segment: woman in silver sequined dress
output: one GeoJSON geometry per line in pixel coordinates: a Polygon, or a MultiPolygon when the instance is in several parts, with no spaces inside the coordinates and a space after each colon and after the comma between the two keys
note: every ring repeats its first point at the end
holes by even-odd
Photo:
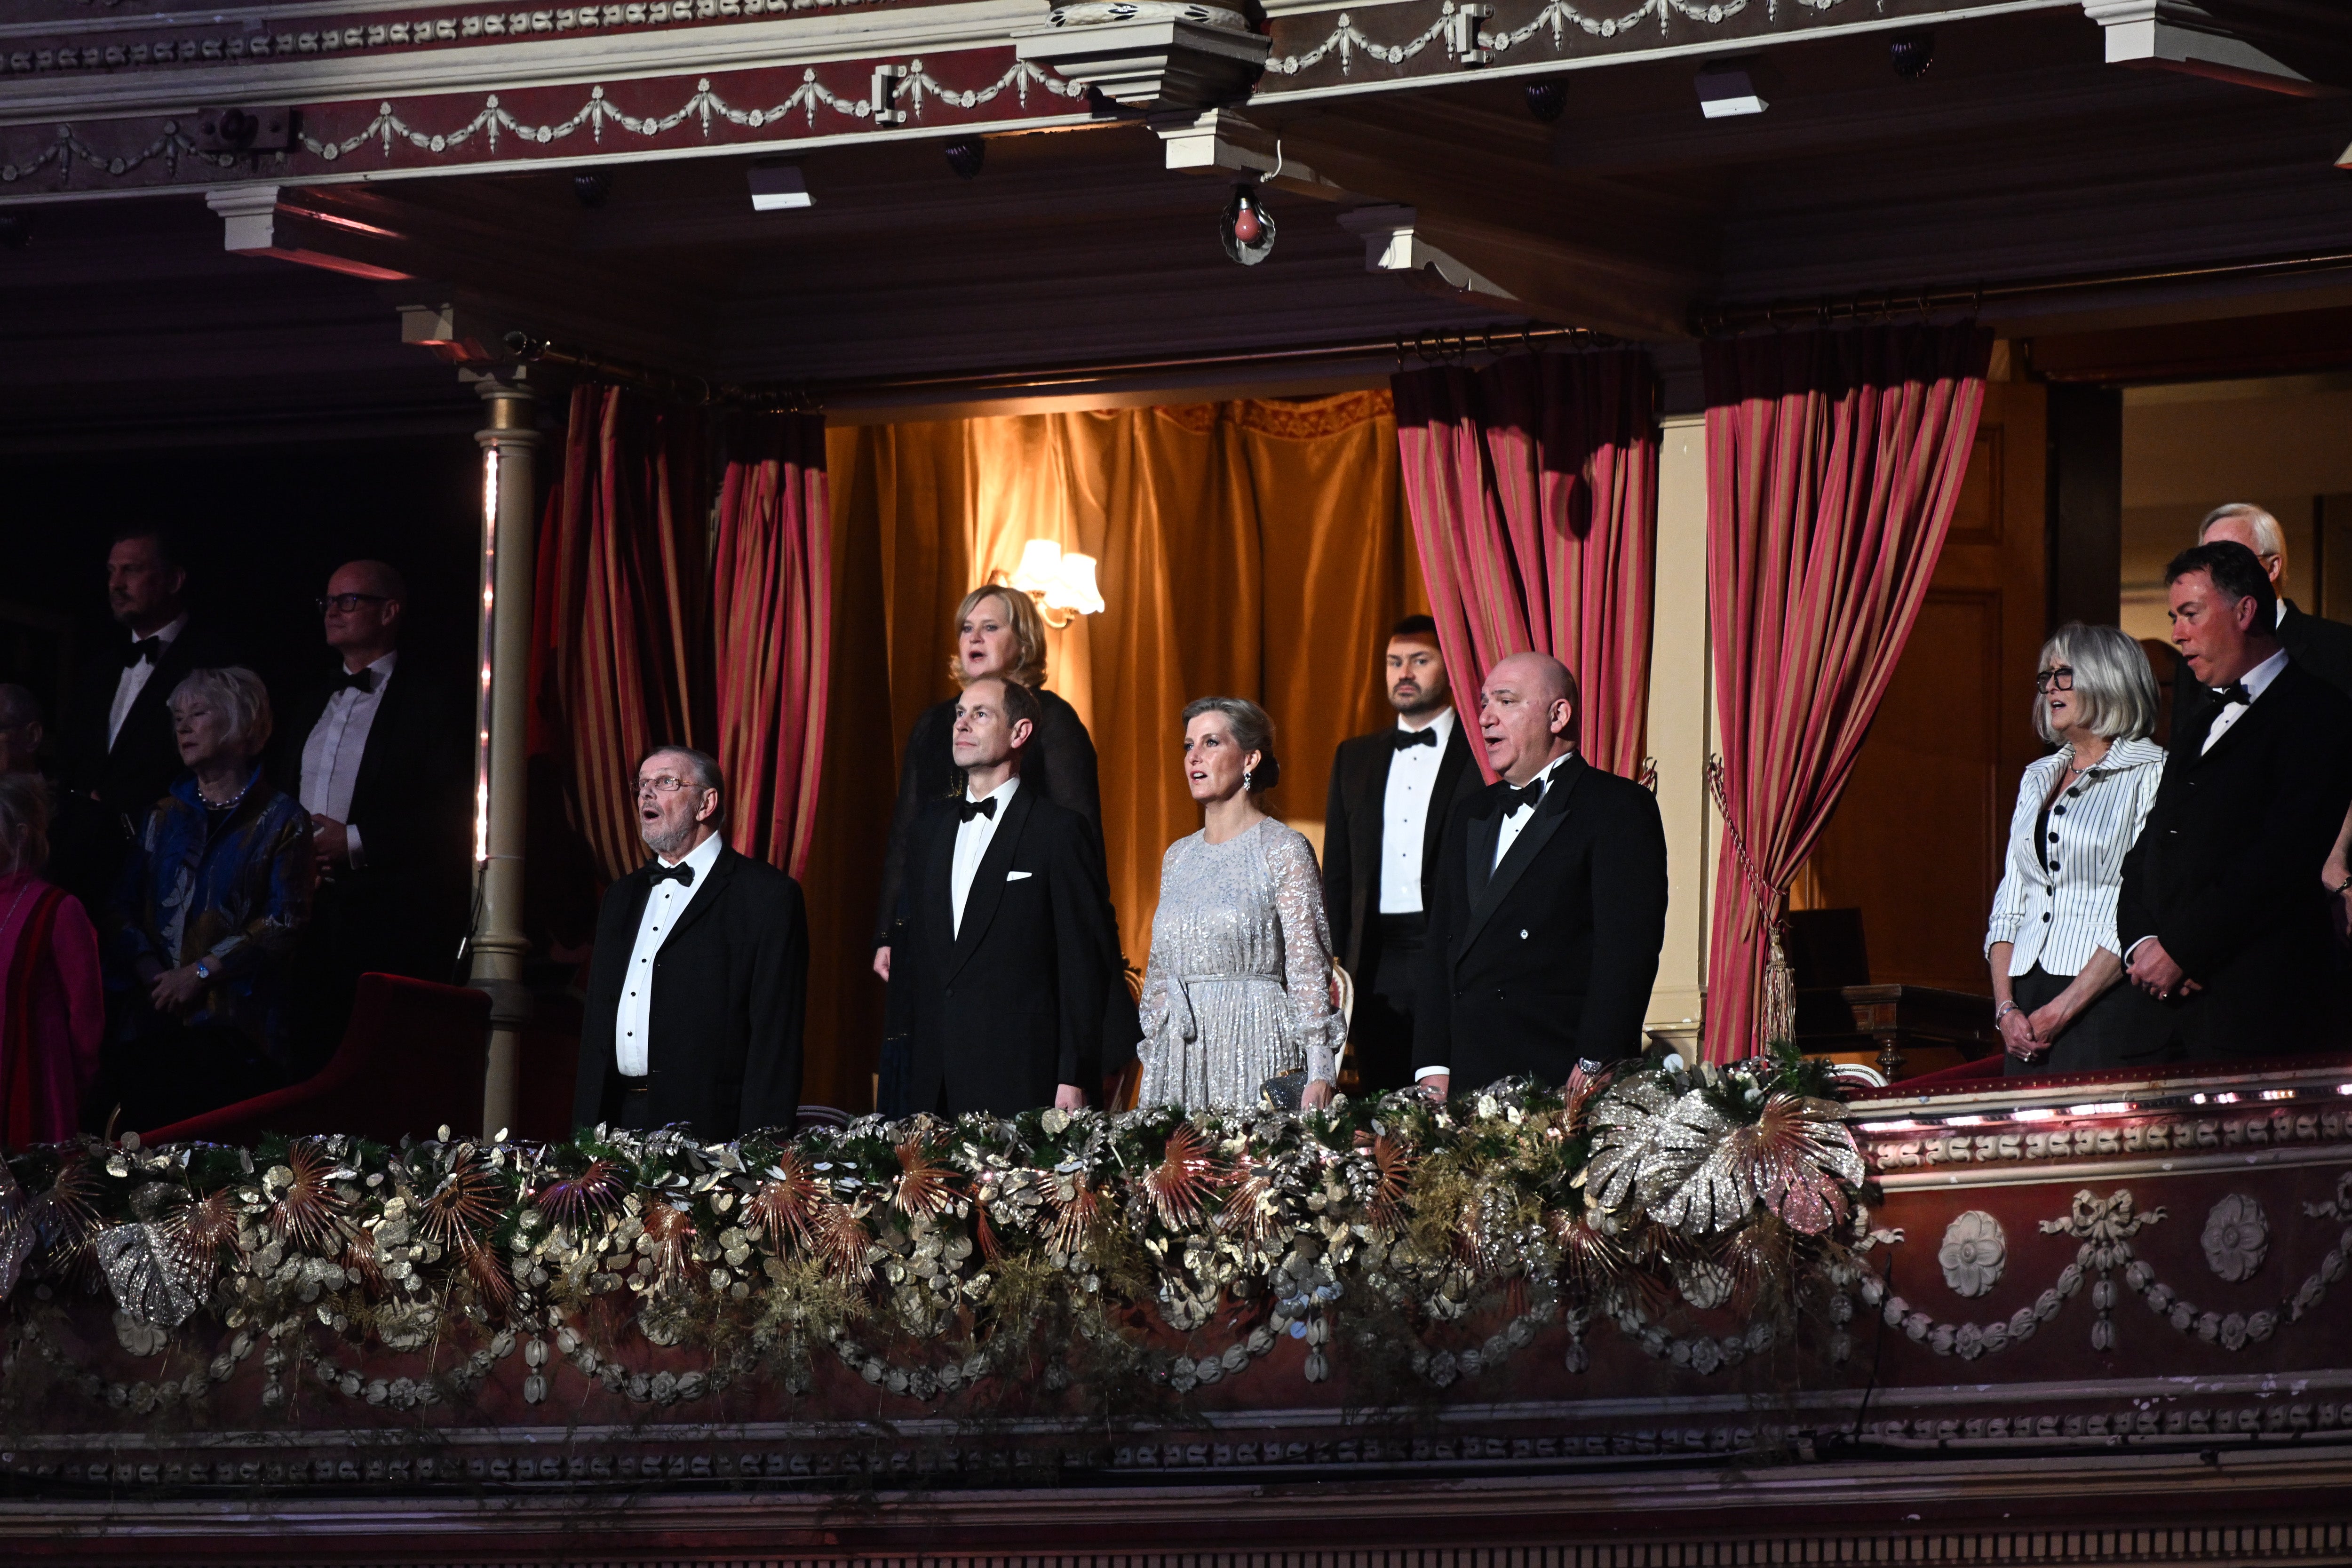
{"type": "Polygon", "coordinates": [[[1271,721],[1258,705],[1238,699],[1208,697],[1185,708],[1184,767],[1191,794],[1203,807],[1204,830],[1173,843],[1166,853],[1142,1000],[1142,1105],[1178,1104],[1195,1110],[1254,1108],[1267,1079],[1305,1068],[1307,1107],[1328,1104],[1345,1029],[1332,999],[1329,941],[1314,849],[1301,835],[1259,810],[1253,798],[1277,777],[1271,721]]]}

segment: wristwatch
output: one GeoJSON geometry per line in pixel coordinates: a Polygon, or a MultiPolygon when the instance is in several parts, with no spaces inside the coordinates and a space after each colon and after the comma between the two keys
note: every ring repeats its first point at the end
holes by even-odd
{"type": "Polygon", "coordinates": [[[194,966],[196,976],[200,981],[210,983],[215,977],[214,973],[210,968],[206,960],[199,959],[194,966]]]}

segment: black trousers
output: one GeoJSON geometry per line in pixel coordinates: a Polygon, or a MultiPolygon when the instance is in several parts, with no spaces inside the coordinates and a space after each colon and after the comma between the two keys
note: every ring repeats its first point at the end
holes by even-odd
{"type": "Polygon", "coordinates": [[[1355,975],[1356,991],[1350,1032],[1360,1093],[1378,1093],[1408,1087],[1413,1082],[1413,1004],[1425,952],[1426,919],[1422,914],[1378,915],[1359,953],[1362,971],[1355,975]]]}
{"type": "MultiPolygon", "coordinates": [[[[2092,1070],[2124,1066],[2143,1029],[2137,1004],[2139,994],[2124,977],[2097,997],[2062,1031],[2045,1054],[2028,1064],[2012,1056],[2006,1058],[2007,1076],[2030,1076],[2092,1070]]],[[[2037,964],[2024,974],[2012,977],[2012,996],[2021,1009],[2030,1014],[2056,997],[2074,977],[2051,974],[2037,964]]]]}

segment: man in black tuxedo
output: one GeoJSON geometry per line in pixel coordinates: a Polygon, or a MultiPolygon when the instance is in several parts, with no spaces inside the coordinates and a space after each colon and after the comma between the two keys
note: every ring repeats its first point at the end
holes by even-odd
{"type": "Polygon", "coordinates": [[[75,810],[58,815],[63,835],[54,847],[51,877],[94,910],[110,907],[122,860],[156,803],[184,771],[167,699],[191,669],[230,666],[240,661],[212,627],[190,616],[186,599],[188,576],[177,547],[161,528],[144,526],[121,531],[112,542],[106,563],[110,613],[129,637],[89,660],[78,681],[61,724],[59,773],[75,810]]]}
{"type": "Polygon", "coordinates": [[[655,858],[610,884],[602,904],[587,986],[573,1121],[582,1127],[608,1122],[636,1131],[683,1123],[705,1140],[721,1141],[772,1128],[788,1135],[797,1123],[809,943],[801,887],[782,870],[729,849],[719,834],[723,784],[716,759],[687,747],[665,747],[649,754],[638,767],[636,801],[642,837],[655,858]]]}
{"type": "Polygon", "coordinates": [[[1457,1082],[1466,1092],[1517,1073],[1560,1085],[1580,1060],[1611,1062],[1643,1050],[1643,1023],[1662,950],[1667,895],[1666,849],[1658,805],[1643,787],[1589,765],[1576,752],[1579,694],[1573,673],[1549,656],[1528,652],[1499,660],[1485,680],[1478,715],[1487,759],[1501,779],[1456,805],[1442,840],[1415,1027],[1419,1080],[1441,1097],[1457,1082]]]}
{"type": "Polygon", "coordinates": [[[2177,714],[2164,777],[2138,841],[2125,860],[2116,921],[2130,981],[2144,995],[2132,1061],[2163,1061],[2288,1054],[2330,1047],[2330,932],[2326,890],[2317,874],[2352,805],[2352,700],[2294,660],[2281,644],[2271,583],[2257,555],[2240,542],[2204,543],[2175,557],[2167,573],[2173,640],[2208,698],[2183,721],[2177,714]]]}
{"type": "Polygon", "coordinates": [[[1334,953],[1354,980],[1355,998],[1350,1032],[1360,1091],[1378,1092],[1406,1087],[1412,1079],[1413,1015],[1442,833],[1464,779],[1478,784],[1466,740],[1452,709],[1452,693],[1433,618],[1415,615],[1397,623],[1384,655],[1387,696],[1398,717],[1392,728],[1344,741],[1338,748],[1330,777],[1325,831],[1324,891],[1334,953]]]}
{"type": "Polygon", "coordinates": [[[911,1037],[910,1100],[915,1109],[950,1115],[982,1112],[1009,1115],[1041,1107],[1082,1108],[1087,1085],[1098,1083],[1108,971],[1097,926],[1107,895],[1094,835],[1082,816],[1021,785],[1020,763],[1039,721],[1038,699],[1027,687],[990,676],[968,684],[956,703],[950,745],[966,784],[961,797],[929,802],[911,829],[903,896],[905,932],[891,975],[911,1037]]]}
{"type": "Polygon", "coordinates": [[[360,973],[383,973],[447,982],[465,922],[468,877],[468,729],[461,695],[436,682],[399,651],[408,595],[403,574],[385,563],[362,560],[337,568],[319,603],[327,644],[339,657],[334,677],[308,693],[281,731],[275,776],[310,811],[319,885],[295,973],[296,1047],[308,1068],[322,1064],[341,1038],[360,973]]]}

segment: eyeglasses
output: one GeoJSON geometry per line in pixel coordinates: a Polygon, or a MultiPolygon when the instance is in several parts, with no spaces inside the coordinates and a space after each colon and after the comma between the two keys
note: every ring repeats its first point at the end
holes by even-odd
{"type": "Polygon", "coordinates": [[[666,774],[648,779],[639,778],[635,791],[640,796],[647,794],[672,795],[696,786],[689,781],[666,774]]]}
{"type": "Polygon", "coordinates": [[[2074,684],[2074,672],[2071,667],[2061,666],[2037,673],[2035,679],[2037,691],[2045,694],[2053,689],[2063,691],[2073,690],[2074,684]]]}
{"type": "Polygon", "coordinates": [[[354,612],[362,603],[388,603],[388,596],[358,593],[344,593],[318,598],[315,602],[321,615],[331,611],[348,614],[354,612]]]}

